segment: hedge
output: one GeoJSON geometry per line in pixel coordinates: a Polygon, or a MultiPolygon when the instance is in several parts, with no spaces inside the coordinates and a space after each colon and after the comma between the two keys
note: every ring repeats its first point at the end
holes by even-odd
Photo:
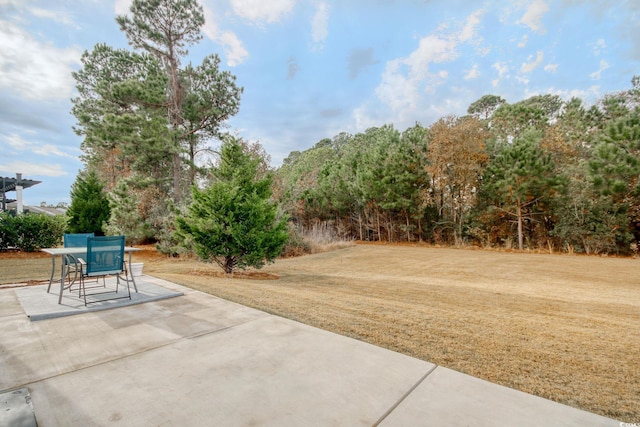
{"type": "Polygon", "coordinates": [[[26,252],[33,252],[46,247],[54,247],[60,244],[67,225],[67,220],[66,216],[49,216],[45,214],[37,214],[29,213],[21,215],[15,215],[8,212],[4,212],[0,214],[0,250],[13,249],[19,249],[26,252]]]}

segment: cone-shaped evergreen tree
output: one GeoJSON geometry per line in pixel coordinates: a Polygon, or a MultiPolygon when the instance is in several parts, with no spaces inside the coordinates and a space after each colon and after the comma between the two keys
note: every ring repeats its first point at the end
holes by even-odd
{"type": "Polygon", "coordinates": [[[231,274],[237,268],[243,269],[249,267],[261,268],[267,262],[272,262],[281,252],[288,238],[286,218],[277,218],[278,207],[271,199],[271,175],[261,176],[260,169],[261,157],[246,151],[242,143],[234,137],[227,137],[222,146],[219,166],[213,170],[214,181],[208,188],[201,190],[193,187],[193,200],[186,215],[177,218],[177,229],[193,243],[193,250],[203,260],[216,262],[226,273],[231,274]]]}
{"type": "Polygon", "coordinates": [[[109,202],[106,195],[103,190],[104,186],[99,180],[95,172],[91,171],[85,175],[81,173],[77,176],[75,183],[72,185],[71,196],[71,204],[67,212],[69,218],[68,225],[68,230],[72,233],[88,233],[92,232],[99,236],[103,234],[102,224],[109,219],[110,213],[110,209],[109,202]]]}

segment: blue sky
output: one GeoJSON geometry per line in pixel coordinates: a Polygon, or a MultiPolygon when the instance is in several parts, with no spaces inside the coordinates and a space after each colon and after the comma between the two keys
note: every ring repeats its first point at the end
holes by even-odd
{"type": "MultiPolygon", "coordinates": [[[[230,130],[251,141],[259,141],[271,156],[272,166],[278,166],[291,151],[307,149],[323,138],[343,132],[357,133],[375,125],[392,124],[401,131],[418,122],[426,126],[448,114],[464,115],[470,103],[487,94],[499,95],[513,103],[537,94],[553,93],[567,99],[576,95],[591,105],[604,94],[631,88],[631,78],[640,71],[640,1],[517,0],[513,1],[425,0],[199,0],[205,10],[204,39],[190,50],[188,61],[198,65],[206,54],[218,53],[224,69],[231,71],[244,89],[239,114],[229,121],[230,130]]],[[[72,130],[75,120],[70,111],[75,89],[71,73],[79,68],[81,53],[102,42],[121,49],[128,46],[115,21],[115,15],[127,13],[131,0],[0,0],[0,176],[14,177],[16,172],[43,183],[24,191],[25,204],[70,202],[70,188],[83,164],[79,161],[81,139],[72,130]]]]}

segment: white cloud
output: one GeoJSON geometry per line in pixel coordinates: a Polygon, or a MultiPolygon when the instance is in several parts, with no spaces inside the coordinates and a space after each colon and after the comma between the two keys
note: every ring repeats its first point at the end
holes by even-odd
{"type": "Polygon", "coordinates": [[[382,74],[381,82],[376,89],[376,94],[380,100],[394,110],[398,110],[402,108],[410,108],[416,105],[419,91],[418,86],[419,79],[408,77],[402,73],[403,63],[403,59],[398,59],[387,62],[383,76],[382,74]]]}
{"type": "Polygon", "coordinates": [[[534,0],[527,8],[526,12],[518,22],[525,25],[535,32],[543,34],[547,31],[542,23],[542,18],[545,13],[549,11],[548,5],[542,0],[534,0]]]}
{"type": "Polygon", "coordinates": [[[520,42],[516,45],[520,48],[524,48],[527,44],[528,40],[528,35],[524,34],[520,42]]]}
{"type": "Polygon", "coordinates": [[[424,78],[428,76],[429,64],[433,62],[436,63],[450,62],[457,58],[459,54],[456,50],[457,42],[455,39],[432,35],[421,38],[419,43],[419,47],[406,58],[401,61],[410,68],[410,76],[413,78],[424,78]]]}
{"type": "Polygon", "coordinates": [[[600,40],[599,38],[595,44],[594,42],[593,49],[594,56],[598,56],[603,53],[607,46],[605,40],[601,38],[600,40]]]}
{"type": "Polygon", "coordinates": [[[605,60],[601,60],[599,65],[599,69],[597,71],[590,74],[590,78],[593,80],[600,80],[601,78],[602,72],[609,68],[610,68],[610,64],[605,60]]]}
{"type": "MultiPolygon", "coordinates": [[[[470,15],[464,20],[464,24],[457,26],[452,30],[449,25],[442,24],[434,33],[421,38],[417,48],[407,56],[393,59],[387,62],[379,84],[374,92],[386,111],[379,109],[372,111],[371,105],[362,107],[354,112],[354,117],[358,123],[368,123],[372,116],[389,120],[390,115],[395,123],[403,123],[410,125],[408,121],[418,113],[422,114],[431,107],[430,102],[431,98],[425,94],[434,94],[449,78],[449,72],[443,69],[433,70],[433,65],[455,61],[461,55],[457,47],[462,43],[470,43],[477,39],[477,30],[483,11],[479,10],[470,15]]],[[[467,72],[471,79],[477,72],[477,68],[467,72]]]]}
{"type": "Polygon", "coordinates": [[[213,41],[216,41],[219,36],[219,29],[217,24],[215,18],[213,11],[207,6],[203,5],[203,10],[205,21],[204,25],[202,30],[207,37],[213,41]]]}
{"type": "Polygon", "coordinates": [[[427,93],[434,94],[438,86],[443,85],[448,78],[449,74],[447,70],[442,70],[430,77],[425,86],[425,90],[427,93]]]}
{"type": "Polygon", "coordinates": [[[481,47],[477,47],[475,50],[478,56],[483,57],[487,56],[492,50],[492,48],[488,46],[479,46],[481,47]]]}
{"type": "Polygon", "coordinates": [[[531,62],[524,63],[521,68],[521,72],[526,74],[531,72],[536,68],[542,63],[544,57],[544,53],[541,51],[537,51],[535,61],[531,55],[528,60],[531,62]]]}
{"type": "Polygon", "coordinates": [[[492,65],[492,67],[498,71],[498,75],[500,79],[503,77],[508,76],[509,69],[508,65],[504,62],[497,62],[492,65]]]}
{"type": "Polygon", "coordinates": [[[60,49],[50,43],[44,44],[19,27],[7,21],[0,21],[0,49],[3,53],[0,57],[0,88],[7,89],[26,98],[40,100],[71,98],[75,84],[71,74],[73,66],[79,64],[82,50],[76,47],[60,49]]]}
{"type": "Polygon", "coordinates": [[[18,8],[19,6],[23,6],[24,0],[0,0],[0,7],[6,7],[9,9],[14,8],[18,8]]]}
{"type": "Polygon", "coordinates": [[[7,145],[7,146],[20,150],[24,149],[26,141],[23,138],[16,134],[12,134],[4,138],[7,145]]]}
{"type": "Polygon", "coordinates": [[[39,8],[28,8],[29,12],[36,17],[48,19],[67,25],[73,26],[79,28],[73,21],[69,14],[67,13],[39,8]]]}
{"type": "Polygon", "coordinates": [[[486,12],[481,9],[473,13],[467,18],[464,26],[458,36],[458,42],[465,42],[474,39],[477,35],[477,28],[481,21],[480,18],[486,12]]]}
{"type": "Polygon", "coordinates": [[[492,85],[495,87],[499,84],[501,79],[505,77],[509,78],[509,69],[508,65],[504,62],[497,62],[492,65],[493,68],[497,70],[498,74],[498,78],[492,81],[492,85]]]}
{"type": "Polygon", "coordinates": [[[28,152],[30,156],[32,154],[41,155],[47,157],[60,157],[78,160],[78,157],[62,151],[59,147],[51,144],[43,144],[38,141],[26,139],[14,133],[4,138],[6,144],[17,152],[28,152]]]}
{"type": "Polygon", "coordinates": [[[544,68],[544,70],[549,72],[553,72],[555,73],[557,71],[559,64],[547,64],[544,68]]]}
{"type": "Polygon", "coordinates": [[[243,44],[233,32],[227,31],[220,35],[217,41],[221,43],[223,46],[228,66],[234,66],[239,65],[247,59],[249,55],[243,44]]]}
{"type": "Polygon", "coordinates": [[[357,132],[361,132],[369,128],[379,125],[379,123],[376,118],[371,117],[369,113],[370,109],[367,105],[363,105],[356,108],[353,112],[353,121],[355,124],[353,131],[357,132]]]}
{"type": "Polygon", "coordinates": [[[116,15],[124,15],[128,14],[132,3],[132,0],[115,0],[114,8],[116,15]]]}
{"type": "Polygon", "coordinates": [[[465,80],[474,79],[478,78],[479,76],[478,66],[476,63],[466,74],[464,77],[465,80]]]}
{"type": "Polygon", "coordinates": [[[231,5],[235,14],[252,22],[259,25],[264,21],[268,23],[274,23],[279,21],[282,16],[292,11],[293,7],[295,6],[296,0],[271,0],[267,1],[263,0],[231,0],[231,5]]]}
{"type": "Polygon", "coordinates": [[[312,37],[313,43],[315,48],[321,48],[325,40],[328,36],[328,30],[329,6],[324,2],[317,3],[316,12],[312,18],[311,25],[312,23],[312,37]]]}
{"type": "Polygon", "coordinates": [[[4,174],[13,174],[17,171],[26,176],[50,176],[52,177],[69,175],[68,171],[64,169],[62,165],[58,164],[42,164],[20,161],[12,161],[4,164],[0,163],[0,172],[4,174]]]}
{"type": "Polygon", "coordinates": [[[205,23],[203,29],[204,34],[210,39],[216,43],[222,45],[225,56],[227,60],[227,65],[232,66],[236,66],[244,62],[249,56],[249,54],[244,45],[234,32],[230,31],[220,31],[217,24],[212,10],[206,6],[203,6],[203,10],[205,19],[205,23]]]}
{"type": "Polygon", "coordinates": [[[454,38],[445,38],[435,35],[429,35],[421,39],[418,48],[407,57],[395,59],[388,62],[383,73],[380,84],[376,89],[376,94],[381,101],[398,113],[404,110],[411,110],[417,107],[423,92],[420,88],[430,91],[448,77],[442,73],[430,74],[429,67],[431,63],[449,62],[457,58],[458,54],[455,49],[457,43],[454,38]]]}
{"type": "Polygon", "coordinates": [[[40,145],[34,146],[32,152],[39,155],[48,156],[46,157],[52,156],[68,158],[76,160],[79,158],[69,154],[62,151],[58,147],[51,144],[40,145]]]}

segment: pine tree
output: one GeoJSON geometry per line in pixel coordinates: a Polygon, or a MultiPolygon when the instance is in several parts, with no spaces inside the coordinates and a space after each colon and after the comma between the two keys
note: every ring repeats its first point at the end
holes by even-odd
{"type": "Polygon", "coordinates": [[[93,170],[85,175],[81,173],[77,177],[75,182],[72,186],[71,195],[71,204],[67,212],[69,218],[68,225],[68,230],[72,233],[93,233],[100,235],[104,234],[102,229],[103,223],[107,221],[110,215],[110,209],[109,202],[106,195],[103,191],[104,187],[93,170]]]}
{"type": "Polygon", "coordinates": [[[125,235],[128,244],[140,243],[148,239],[152,234],[138,211],[138,199],[136,193],[132,192],[129,184],[126,179],[121,179],[113,191],[109,195],[109,199],[111,207],[111,214],[105,231],[111,235],[125,235]]]}
{"type": "Polygon", "coordinates": [[[286,218],[278,218],[278,206],[271,201],[271,176],[260,172],[261,160],[260,156],[248,152],[242,142],[232,137],[227,137],[221,148],[219,166],[213,170],[214,180],[209,187],[203,190],[193,187],[192,193],[193,199],[186,215],[178,217],[176,221],[178,230],[193,244],[193,250],[203,260],[216,262],[227,274],[231,274],[237,268],[244,269],[248,267],[260,268],[267,262],[272,262],[281,252],[288,238],[286,218]]]}
{"type": "Polygon", "coordinates": [[[640,244],[640,110],[636,110],[624,117],[610,123],[601,135],[598,142],[594,148],[594,153],[589,164],[593,183],[597,192],[609,201],[608,212],[612,215],[625,217],[628,225],[620,227],[611,228],[610,233],[615,236],[619,251],[624,253],[629,251],[629,244],[634,238],[636,245],[640,244]]]}
{"type": "Polygon", "coordinates": [[[544,209],[551,196],[562,190],[565,182],[561,176],[555,175],[553,163],[549,155],[545,155],[540,146],[541,134],[536,131],[529,130],[515,140],[513,144],[506,145],[502,150],[488,165],[483,178],[483,194],[493,200],[493,207],[514,218],[517,225],[518,246],[521,251],[524,247],[525,220],[533,221],[534,206],[537,210],[544,209]]]}

